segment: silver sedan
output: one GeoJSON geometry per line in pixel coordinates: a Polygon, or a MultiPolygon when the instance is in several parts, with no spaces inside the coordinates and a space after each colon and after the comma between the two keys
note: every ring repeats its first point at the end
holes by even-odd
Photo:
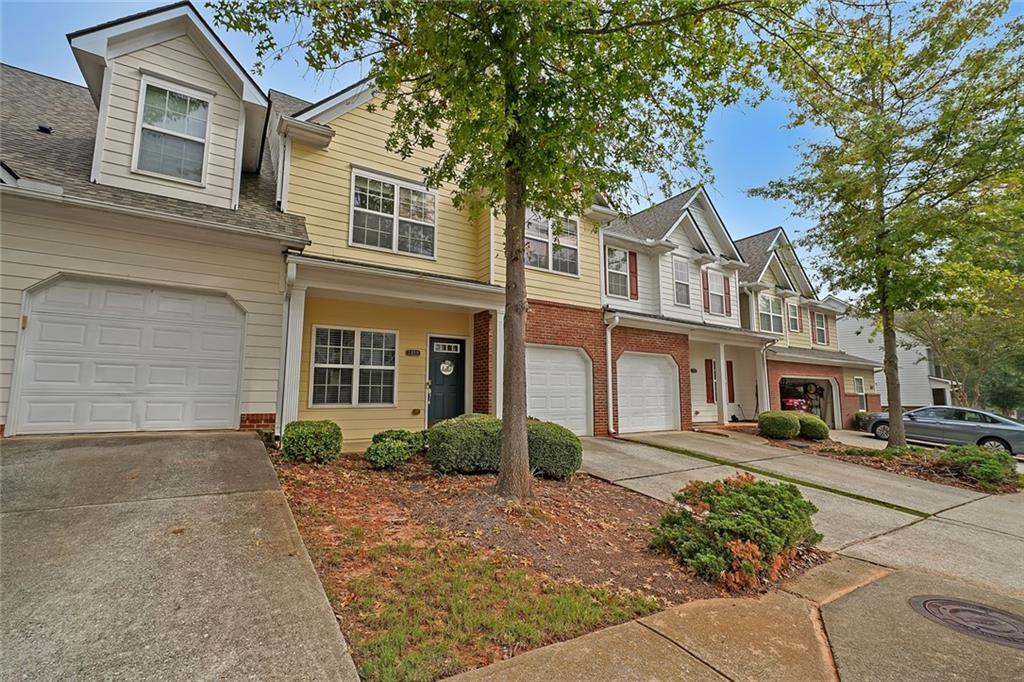
{"type": "MultiPolygon", "coordinates": [[[[1024,424],[987,412],[970,408],[939,406],[930,406],[904,412],[903,422],[908,440],[939,444],[973,444],[1013,454],[1024,454],[1024,424]]],[[[862,422],[862,430],[872,433],[877,438],[885,440],[889,437],[889,413],[870,413],[862,422]]]]}

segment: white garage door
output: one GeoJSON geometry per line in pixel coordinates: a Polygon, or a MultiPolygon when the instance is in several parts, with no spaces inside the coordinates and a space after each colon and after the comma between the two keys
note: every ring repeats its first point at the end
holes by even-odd
{"type": "Polygon", "coordinates": [[[527,351],[527,399],[529,416],[562,425],[579,435],[586,435],[591,432],[588,418],[590,399],[589,365],[582,351],[575,348],[559,348],[528,346],[527,351]]]}
{"type": "Polygon", "coordinates": [[[624,353],[617,362],[618,404],[619,431],[623,433],[666,430],[679,429],[678,418],[678,369],[669,356],[624,353]]]}
{"type": "Polygon", "coordinates": [[[19,359],[16,428],[18,433],[87,432],[229,428],[238,426],[238,393],[244,322],[243,312],[227,297],[165,288],[83,280],[61,280],[32,295],[19,359]]]}

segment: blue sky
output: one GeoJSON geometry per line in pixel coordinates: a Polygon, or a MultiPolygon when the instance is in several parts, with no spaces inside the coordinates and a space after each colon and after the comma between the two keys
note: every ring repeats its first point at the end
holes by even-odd
{"type": "MultiPolygon", "coordinates": [[[[792,238],[798,237],[808,221],[790,216],[791,207],[786,203],[746,197],[746,190],[789,174],[798,162],[798,155],[793,147],[810,132],[785,129],[787,105],[780,101],[768,101],[755,108],[737,106],[715,111],[706,132],[710,142],[706,150],[716,178],[710,188],[711,197],[735,239],[778,225],[784,225],[792,238]]],[[[65,38],[69,32],[158,6],[167,2],[11,2],[0,0],[0,58],[5,63],[81,84],[82,79],[65,38]]],[[[297,52],[269,66],[257,80],[266,89],[273,88],[310,100],[316,100],[337,90],[359,77],[359,73],[351,69],[330,75],[319,75],[308,70],[297,52]]],[[[249,67],[256,61],[251,38],[243,34],[226,32],[218,28],[221,37],[243,65],[249,67]]],[[[211,14],[199,1],[193,1],[212,24],[211,14]]],[[[1020,13],[1024,7],[1022,2],[1016,2],[1012,14],[1020,13]]]]}

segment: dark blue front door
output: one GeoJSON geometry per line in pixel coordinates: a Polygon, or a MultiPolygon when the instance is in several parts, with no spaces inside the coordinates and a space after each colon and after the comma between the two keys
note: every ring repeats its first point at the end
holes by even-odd
{"type": "Polygon", "coordinates": [[[465,341],[460,339],[437,337],[429,337],[429,388],[428,425],[438,421],[463,414],[465,410],[465,341]]]}

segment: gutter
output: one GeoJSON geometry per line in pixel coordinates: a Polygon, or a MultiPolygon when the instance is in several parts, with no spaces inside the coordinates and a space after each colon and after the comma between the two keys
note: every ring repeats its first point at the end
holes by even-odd
{"type": "Polygon", "coordinates": [[[606,320],[606,336],[605,341],[606,363],[607,393],[607,407],[608,429],[610,435],[618,432],[614,427],[614,409],[612,397],[613,396],[612,359],[612,330],[620,324],[620,318],[617,314],[612,317],[611,321],[606,320]]]}
{"type": "Polygon", "coordinates": [[[259,233],[245,228],[207,220],[191,218],[152,210],[135,208],[94,200],[72,197],[61,194],[54,194],[32,191],[0,185],[0,194],[8,194],[13,196],[47,201],[58,204],[101,210],[136,217],[162,221],[189,226],[234,233],[239,235],[275,241],[285,246],[303,248],[311,243],[308,238],[300,239],[259,233]]]}

